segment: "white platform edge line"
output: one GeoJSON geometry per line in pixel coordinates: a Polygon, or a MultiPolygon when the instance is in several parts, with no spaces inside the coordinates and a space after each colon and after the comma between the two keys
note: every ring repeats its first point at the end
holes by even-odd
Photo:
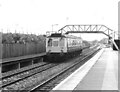
{"type": "MultiPolygon", "coordinates": [[[[89,60],[88,61],[88,62],[87,62],[79,68],[65,79],[59,84],[51,90],[55,90],[53,91],[58,90],[60,90],[58,88],[64,84],[64,83],[68,81],[68,79],[72,77],[73,75],[79,71],[88,64],[89,64],[89,62],[90,62],[92,58],[89,60]]],[[[105,49],[101,49],[94,57],[98,56],[97,57],[97,59],[95,63],[94,61],[94,64],[92,66],[95,64],[100,57],[102,54],[104,50],[105,49]]],[[[83,79],[85,75],[84,75],[81,80],[83,79]]],[[[89,71],[91,69],[90,67],[89,71]]],[[[87,70],[86,72],[88,72],[87,70]]]]}

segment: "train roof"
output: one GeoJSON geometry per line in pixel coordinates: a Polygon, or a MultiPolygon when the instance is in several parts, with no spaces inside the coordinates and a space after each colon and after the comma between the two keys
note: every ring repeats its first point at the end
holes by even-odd
{"type": "Polygon", "coordinates": [[[77,38],[81,39],[81,37],[77,37],[72,35],[68,35],[59,33],[54,33],[49,36],[47,37],[59,37],[72,38],[77,38]]]}
{"type": "Polygon", "coordinates": [[[66,37],[60,33],[54,33],[49,36],[47,37],[66,37]]]}

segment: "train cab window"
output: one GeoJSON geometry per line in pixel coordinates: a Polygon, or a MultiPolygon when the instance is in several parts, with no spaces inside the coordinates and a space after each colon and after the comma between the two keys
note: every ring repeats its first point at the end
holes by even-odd
{"type": "Polygon", "coordinates": [[[64,39],[62,37],[59,42],[59,46],[62,47],[64,46],[64,39]]]}
{"type": "Polygon", "coordinates": [[[58,41],[53,41],[53,46],[58,46],[58,41]]]}
{"type": "Polygon", "coordinates": [[[52,39],[49,39],[48,42],[48,46],[52,46],[52,39]]]}

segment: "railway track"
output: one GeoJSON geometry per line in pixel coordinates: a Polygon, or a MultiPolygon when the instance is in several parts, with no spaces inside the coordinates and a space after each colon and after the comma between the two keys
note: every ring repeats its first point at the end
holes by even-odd
{"type": "Polygon", "coordinates": [[[42,65],[41,65],[37,67],[31,68],[33,69],[23,71],[18,73],[15,73],[11,75],[3,77],[2,80],[2,88],[6,87],[10,85],[20,81],[31,76],[36,74],[40,72],[42,72],[56,65],[54,64],[47,63],[42,65]]]}
{"type": "Polygon", "coordinates": [[[51,89],[52,91],[52,88],[56,86],[60,81],[61,80],[77,69],[86,62],[83,62],[89,60],[89,58],[90,58],[94,55],[100,50],[98,49],[90,53],[88,54],[90,55],[87,55],[79,61],[66,68],[61,71],[57,73],[53,76],[49,78],[43,82],[36,86],[32,88],[27,89],[25,90],[30,90],[28,92],[44,91],[49,92],[51,89]]]}
{"type": "MultiPolygon", "coordinates": [[[[2,78],[3,83],[2,83],[2,90],[21,90],[22,89],[22,90],[27,90],[27,91],[30,91],[31,90],[31,92],[36,90],[36,88],[40,90],[41,86],[43,90],[43,88],[47,88],[46,86],[44,86],[45,84],[49,84],[51,80],[52,81],[52,80],[55,80],[55,78],[65,73],[64,72],[68,71],[68,70],[70,70],[70,68],[72,69],[72,67],[73,67],[79,63],[75,61],[71,63],[63,63],[63,64],[58,64],[56,65],[56,64],[51,64],[49,63],[49,64],[44,64],[44,65],[41,65],[41,67],[40,66],[36,68],[34,68],[28,71],[24,71],[25,72],[17,73],[18,74],[10,75],[10,76],[4,77],[2,78]],[[30,86],[24,86],[24,84],[29,85],[29,83],[27,84],[27,80],[29,81],[29,80],[32,80],[32,82],[31,82],[33,85],[30,86]],[[18,87],[18,89],[15,88],[17,84],[17,86],[21,85],[25,87],[18,87]],[[33,83],[34,82],[34,79],[38,80],[39,82],[37,82],[35,84],[33,83]],[[55,71],[55,69],[57,69],[57,67],[60,67],[59,71],[55,71]],[[42,76],[42,77],[44,77],[45,75],[46,74],[46,77],[45,78],[41,78],[41,75],[44,75],[44,76],[42,76]],[[53,71],[51,74],[51,75],[49,74],[51,70],[53,71]],[[67,67],[71,65],[73,65],[71,67],[67,67]],[[39,81],[40,78],[43,80],[39,81]],[[63,65],[64,65],[64,68],[63,68],[63,65]],[[55,73],[53,73],[55,71],[55,73]],[[10,81],[8,81],[10,79],[10,81]],[[13,79],[12,81],[11,79],[13,79]],[[6,82],[5,80],[7,80],[6,82]],[[54,68],[52,69],[52,68],[54,68]],[[47,71],[49,71],[47,72],[47,71]],[[46,73],[44,74],[44,73],[46,73]],[[8,80],[7,79],[8,78],[8,80]],[[24,83],[22,84],[22,83],[24,83]],[[40,83],[42,83],[40,84],[40,83]],[[75,62],[76,62],[76,63],[75,62]],[[48,75],[49,75],[49,76],[48,75]],[[12,89],[13,88],[13,89],[12,89]]],[[[88,58],[90,55],[84,53],[83,57],[85,57],[88,58]]],[[[85,61],[85,58],[82,58],[82,56],[79,59],[81,59],[81,61],[80,62],[82,62],[85,61]]],[[[91,49],[90,50],[87,50],[85,52],[89,52],[89,51],[92,51],[91,53],[93,53],[93,50],[94,48],[91,49]]],[[[95,50],[94,50],[95,51],[95,50]]],[[[95,52],[94,52],[95,53],[95,52]]],[[[92,54],[91,54],[92,55],[92,54]]],[[[49,87],[50,88],[50,87],[49,87]]],[[[45,89],[44,90],[45,90],[45,89]]]]}
{"type": "MultiPolygon", "coordinates": [[[[51,77],[46,80],[44,82],[41,82],[42,83],[37,85],[37,86],[34,87],[31,87],[31,88],[26,88],[26,90],[30,90],[30,92],[33,92],[37,90],[46,90],[47,89],[47,90],[50,90],[51,87],[50,87],[52,85],[53,88],[53,85],[56,85],[54,83],[50,85],[49,84],[52,81],[52,82],[56,80],[55,78],[57,78],[60,77],[62,74],[65,74],[66,75],[66,71],[71,71],[71,69],[73,69],[74,71],[75,69],[77,69],[78,67],[75,67],[77,65],[80,67],[82,64],[86,63],[84,61],[87,61],[87,59],[88,59],[93,56],[92,55],[94,55],[98,50],[96,51],[95,52],[94,51],[89,53],[90,54],[85,56],[84,58],[82,57],[78,59],[77,61],[75,61],[73,64],[70,64],[70,66],[69,67],[67,67],[61,71],[55,74],[54,76],[51,77]],[[80,61],[78,61],[79,59],[80,61]],[[73,68],[75,68],[74,70],[73,68]],[[47,83],[47,86],[46,86],[47,83]],[[72,68],[72,67],[74,67],[72,68]],[[91,54],[91,55],[90,55],[91,54]],[[78,62],[77,61],[78,61],[78,62]]],[[[58,82],[58,80],[61,80],[59,79],[57,80],[56,82],[58,82]]],[[[62,77],[63,78],[63,76],[62,77]]],[[[69,75],[69,74],[68,74],[69,75]]]]}
{"type": "Polygon", "coordinates": [[[16,70],[11,71],[4,73],[2,73],[2,77],[0,79],[2,79],[2,80],[10,77],[18,74],[21,74],[28,71],[33,70],[36,68],[43,66],[47,64],[46,62],[41,62],[40,64],[36,64],[32,67],[29,66],[27,67],[16,70]]]}

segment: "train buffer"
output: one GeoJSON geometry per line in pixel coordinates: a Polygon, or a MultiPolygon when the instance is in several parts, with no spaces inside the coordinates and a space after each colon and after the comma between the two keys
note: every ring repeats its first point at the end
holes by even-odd
{"type": "MultiPolygon", "coordinates": [[[[81,67],[74,72],[60,83],[54,88],[53,88],[52,92],[56,91],[57,90],[74,90],[73,92],[79,90],[92,90],[94,91],[90,91],[91,92],[97,92],[95,91],[94,90],[111,90],[106,92],[118,92],[118,57],[120,54],[118,51],[111,50],[113,49],[111,48],[104,48],[100,50],[97,54],[81,67]],[[112,91],[113,90],[115,91],[112,91]]],[[[85,92],[89,92],[89,91],[85,91],[85,92]]]]}

